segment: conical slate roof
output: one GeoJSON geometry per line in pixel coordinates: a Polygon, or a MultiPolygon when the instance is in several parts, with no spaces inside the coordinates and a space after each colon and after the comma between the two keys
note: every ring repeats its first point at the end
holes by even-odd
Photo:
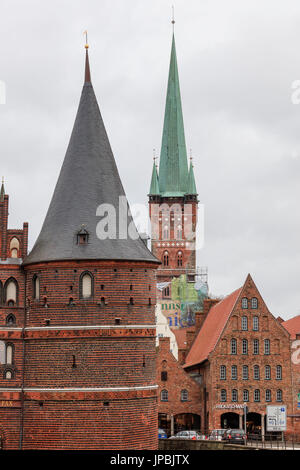
{"type": "Polygon", "coordinates": [[[82,259],[107,260],[137,260],[158,262],[138,235],[131,216],[128,212],[128,205],[98,105],[90,79],[88,55],[86,51],[86,58],[85,81],[74,126],[67,151],[48,211],[39,236],[32,250],[25,260],[25,264],[56,260],[78,260],[82,259]],[[101,232],[111,229],[111,238],[99,239],[99,225],[97,236],[96,229],[101,219],[104,228],[101,232]],[[119,227],[119,217],[122,212],[119,207],[120,195],[124,209],[123,230],[119,227]],[[88,233],[88,244],[78,244],[79,233],[88,233]],[[135,236],[136,240],[126,235],[128,227],[135,236]],[[107,210],[111,212],[110,225],[106,225],[107,219],[107,210]],[[109,205],[104,208],[103,204],[109,205]]]}

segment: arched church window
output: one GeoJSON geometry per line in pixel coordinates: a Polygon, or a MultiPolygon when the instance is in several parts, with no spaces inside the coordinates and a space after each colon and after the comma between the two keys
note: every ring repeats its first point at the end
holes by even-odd
{"type": "Polygon", "coordinates": [[[10,257],[14,258],[18,258],[19,257],[19,253],[20,245],[19,240],[15,237],[13,237],[10,242],[10,257]]]}
{"type": "Polygon", "coordinates": [[[6,324],[7,326],[11,326],[15,324],[16,322],[15,316],[13,314],[9,314],[6,318],[6,324]]]}
{"type": "Polygon", "coordinates": [[[165,251],[163,257],[163,265],[165,266],[169,266],[169,256],[168,251],[165,251]]]}
{"type": "Polygon", "coordinates": [[[39,300],[40,296],[40,281],[39,276],[35,274],[33,277],[33,298],[37,300],[39,300]]]}
{"type": "Polygon", "coordinates": [[[177,255],[177,266],[180,267],[182,266],[183,262],[183,255],[181,251],[179,251],[177,255]]]}
{"type": "Polygon", "coordinates": [[[85,272],[84,274],[83,272],[80,278],[80,295],[82,299],[88,299],[92,297],[93,295],[93,280],[92,276],[89,272],[85,272]]]}
{"type": "Polygon", "coordinates": [[[5,361],[7,365],[9,365],[13,364],[13,348],[12,344],[6,344],[6,356],[5,361]]]}
{"type": "Polygon", "coordinates": [[[16,304],[17,302],[17,294],[18,288],[17,290],[18,285],[16,280],[13,278],[11,278],[7,280],[5,284],[5,295],[6,303],[10,306],[12,306],[16,304]]]}

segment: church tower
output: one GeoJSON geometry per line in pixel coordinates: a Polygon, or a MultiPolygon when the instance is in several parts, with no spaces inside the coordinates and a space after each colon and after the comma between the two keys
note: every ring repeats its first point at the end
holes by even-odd
{"type": "Polygon", "coordinates": [[[85,78],[76,119],[61,170],[43,226],[32,250],[27,257],[27,226],[21,231],[4,232],[7,216],[8,197],[1,193],[0,210],[2,263],[0,269],[3,281],[13,276],[23,289],[10,284],[5,287],[5,307],[1,312],[0,339],[0,438],[3,449],[102,449],[157,449],[157,396],[155,351],[155,272],[159,263],[138,235],[129,211],[127,201],[91,82],[88,52],[86,45],[85,78]],[[13,316],[11,321],[7,316],[10,312],[13,316]]]}
{"type": "MultiPolygon", "coordinates": [[[[195,245],[196,239],[197,207],[198,201],[192,159],[188,168],[188,166],[179,81],[174,33],[173,33],[164,122],[160,157],[159,172],[157,170],[156,163],[154,159],[149,195],[149,208],[151,223],[151,248],[153,253],[162,263],[157,272],[157,283],[169,282],[174,278],[186,273],[188,281],[193,281],[196,273],[195,245]]],[[[163,297],[167,298],[171,296],[171,288],[168,284],[163,293],[163,297]]]]}

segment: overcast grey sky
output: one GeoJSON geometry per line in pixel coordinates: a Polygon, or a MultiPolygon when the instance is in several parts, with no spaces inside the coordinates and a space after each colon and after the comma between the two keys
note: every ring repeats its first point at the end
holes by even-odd
{"type": "Polygon", "coordinates": [[[287,318],[300,313],[300,214],[300,106],[291,103],[292,83],[300,78],[300,0],[150,0],[0,0],[0,79],[6,82],[8,103],[0,106],[0,173],[4,175],[6,191],[10,196],[10,227],[19,228],[25,220],[30,223],[30,248],[37,237],[47,210],[67,146],[74,121],[82,86],[84,61],[84,30],[88,29],[89,34],[92,80],[123,183],[130,203],[146,203],[151,174],[153,148],[160,149],[171,42],[171,5],[175,6],[175,33],[187,147],[193,149],[195,173],[200,200],[205,206],[205,244],[198,257],[199,265],[208,266],[210,291],[218,295],[225,295],[240,286],[250,271],[272,313],[287,318]]]}

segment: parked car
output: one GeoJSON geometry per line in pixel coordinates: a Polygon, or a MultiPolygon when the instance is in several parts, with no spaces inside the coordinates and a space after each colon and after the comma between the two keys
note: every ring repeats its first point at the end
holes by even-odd
{"type": "Polygon", "coordinates": [[[164,430],[159,428],[158,431],[158,438],[161,439],[165,439],[167,438],[167,434],[164,430]]]}
{"type": "Polygon", "coordinates": [[[216,430],[212,430],[209,436],[209,440],[220,441],[221,441],[223,436],[226,431],[226,429],[214,429],[216,430]]]}
{"type": "Polygon", "coordinates": [[[247,435],[243,429],[227,429],[225,433],[223,435],[222,440],[225,441],[232,443],[246,444],[247,435]]]}
{"type": "Polygon", "coordinates": [[[179,432],[173,436],[172,436],[168,439],[188,439],[197,440],[201,440],[205,438],[205,436],[200,435],[197,431],[189,430],[185,430],[179,432]]]}

